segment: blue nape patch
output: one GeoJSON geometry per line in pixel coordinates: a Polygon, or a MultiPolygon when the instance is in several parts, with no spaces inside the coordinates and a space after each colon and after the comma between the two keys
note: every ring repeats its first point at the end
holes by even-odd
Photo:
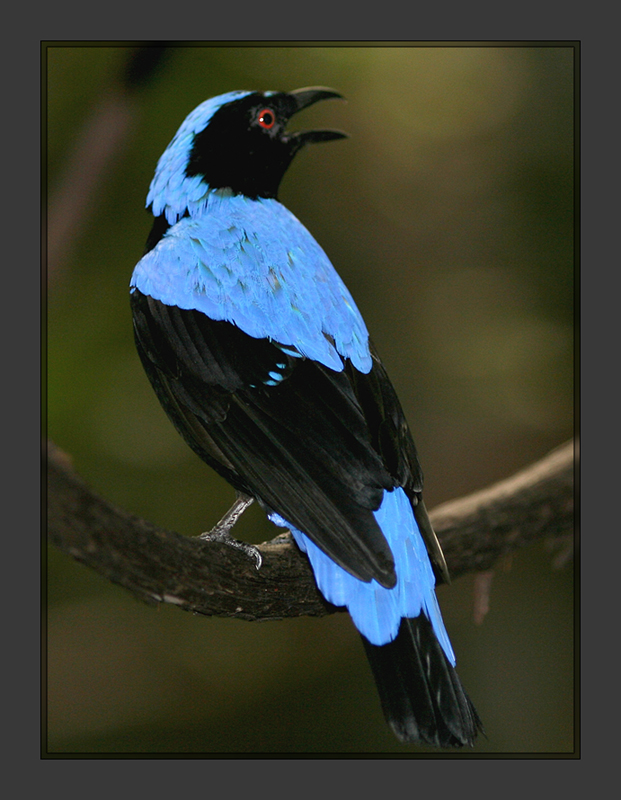
{"type": "Polygon", "coordinates": [[[192,213],[193,204],[202,202],[208,188],[201,176],[186,177],[186,171],[195,135],[204,130],[213,116],[222,106],[252,93],[248,91],[233,91],[204,101],[187,116],[159,160],[154,177],[151,183],[146,203],[147,207],[151,205],[155,218],[163,214],[171,226],[188,211],[192,213]]]}
{"type": "Polygon", "coordinates": [[[194,217],[185,217],[171,227],[155,247],[142,258],[135,268],[130,285],[165,304],[203,312],[212,319],[229,321],[254,338],[267,338],[286,348],[294,348],[296,354],[315,360],[336,371],[343,370],[343,357],[348,358],[359,371],[367,374],[371,368],[367,329],[352,297],[322,249],[295,216],[275,199],[252,200],[241,195],[233,196],[226,192],[208,191],[194,217]]]}
{"type": "Polygon", "coordinates": [[[386,589],[373,580],[367,583],[357,579],[337,565],[303,534],[295,529],[276,513],[272,513],[269,518],[275,524],[289,529],[300,549],[307,553],[319,588],[326,600],[338,606],[346,606],[357,628],[372,644],[383,645],[396,638],[402,618],[415,618],[422,612],[430,621],[434,631],[450,663],[455,666],[455,657],[441,615],[435,592],[435,579],[425,545],[414,517],[410,502],[402,489],[398,488],[390,492],[385,492],[381,507],[374,513],[393,553],[398,583],[393,589],[386,589]]]}

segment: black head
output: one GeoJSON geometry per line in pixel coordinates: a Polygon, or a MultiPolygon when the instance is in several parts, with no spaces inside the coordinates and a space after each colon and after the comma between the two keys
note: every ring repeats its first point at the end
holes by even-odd
{"type": "Polygon", "coordinates": [[[323,99],[340,98],[340,94],[330,89],[319,87],[310,87],[287,93],[253,92],[220,106],[211,117],[205,128],[195,134],[185,172],[187,177],[201,176],[211,189],[230,188],[235,194],[243,194],[251,198],[275,198],[281,181],[295,154],[306,144],[343,138],[347,134],[333,130],[319,130],[288,132],[286,128],[291,116],[323,99]]]}

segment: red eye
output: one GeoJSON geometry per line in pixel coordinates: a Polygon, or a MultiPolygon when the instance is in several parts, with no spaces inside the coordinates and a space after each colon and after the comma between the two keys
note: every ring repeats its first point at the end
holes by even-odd
{"type": "Polygon", "coordinates": [[[265,129],[269,130],[275,125],[276,119],[274,112],[270,108],[265,108],[259,112],[257,119],[259,125],[265,129]]]}

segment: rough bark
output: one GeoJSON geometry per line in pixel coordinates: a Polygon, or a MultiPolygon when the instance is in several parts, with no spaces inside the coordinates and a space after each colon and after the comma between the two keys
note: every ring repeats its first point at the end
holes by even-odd
{"type": "MultiPolygon", "coordinates": [[[[306,557],[300,553],[288,533],[258,546],[264,561],[259,571],[244,553],[219,543],[206,542],[160,528],[117,508],[93,492],[71,468],[70,459],[50,442],[47,448],[47,502],[49,539],[54,545],[148,603],[167,602],[203,615],[235,617],[253,621],[305,615],[322,616],[335,610],[318,593],[306,557]]],[[[501,557],[541,537],[570,538],[573,531],[574,491],[574,444],[571,440],[538,462],[507,479],[471,495],[440,505],[429,514],[442,545],[452,577],[471,572],[485,573],[501,557]]]]}

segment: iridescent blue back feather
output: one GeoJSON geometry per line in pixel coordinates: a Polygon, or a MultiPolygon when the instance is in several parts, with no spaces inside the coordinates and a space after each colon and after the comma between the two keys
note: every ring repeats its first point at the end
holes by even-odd
{"type": "Polygon", "coordinates": [[[174,224],[156,246],[136,266],[130,285],[143,293],[170,305],[201,311],[213,320],[228,320],[253,338],[267,338],[337,371],[343,370],[342,357],[349,358],[357,369],[365,373],[371,369],[367,330],[353,299],[321,248],[295,216],[275,199],[250,199],[218,190],[207,192],[198,211],[174,224]]]}

